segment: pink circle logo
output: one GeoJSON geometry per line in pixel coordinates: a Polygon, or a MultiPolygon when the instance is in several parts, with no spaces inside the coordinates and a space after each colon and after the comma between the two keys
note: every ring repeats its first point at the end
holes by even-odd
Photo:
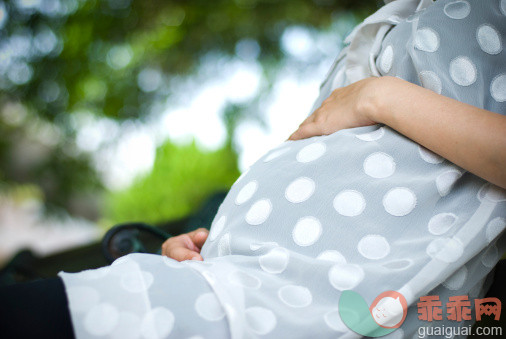
{"type": "Polygon", "coordinates": [[[375,322],[381,327],[390,329],[399,328],[406,318],[408,306],[405,297],[397,291],[386,291],[377,296],[372,303],[369,310],[375,322]]]}

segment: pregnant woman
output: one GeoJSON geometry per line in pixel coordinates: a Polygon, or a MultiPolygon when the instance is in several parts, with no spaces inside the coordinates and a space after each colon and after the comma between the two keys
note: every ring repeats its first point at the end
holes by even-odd
{"type": "MultiPolygon", "coordinates": [[[[506,0],[426,0],[397,0],[388,3],[354,30],[323,83],[312,112],[288,140],[266,154],[237,180],[217,213],[209,232],[200,230],[169,239],[163,244],[163,256],[135,253],[118,259],[111,266],[73,274],[60,272],[68,299],[73,331],[77,338],[257,338],[330,338],[359,336],[343,324],[337,306],[343,291],[352,290],[360,294],[369,306],[385,290],[401,293],[409,307],[404,324],[389,336],[412,338],[418,327],[432,324],[418,320],[417,303],[422,295],[437,295],[444,306],[450,296],[482,297],[490,284],[491,271],[506,248],[506,191],[506,0]]],[[[443,316],[436,326],[468,327],[469,323],[452,321],[443,316]]]]}

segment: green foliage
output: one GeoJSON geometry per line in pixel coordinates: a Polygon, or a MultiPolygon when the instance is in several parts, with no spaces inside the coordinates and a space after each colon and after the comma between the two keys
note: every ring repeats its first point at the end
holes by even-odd
{"type": "Polygon", "coordinates": [[[154,223],[161,222],[189,215],[196,210],[209,195],[219,190],[228,190],[239,175],[236,155],[229,145],[215,152],[206,152],[199,149],[195,143],[184,146],[176,146],[170,142],[167,142],[157,149],[153,170],[148,174],[137,179],[132,186],[124,191],[109,193],[106,215],[111,224],[130,221],[142,221],[154,223]]]}
{"type": "MultiPolygon", "coordinates": [[[[95,195],[103,188],[91,160],[93,156],[78,149],[74,140],[79,127],[72,124],[72,114],[82,111],[119,120],[141,120],[149,116],[154,105],[166,102],[171,94],[171,81],[177,81],[196,72],[200,63],[207,55],[214,54],[233,56],[238,42],[244,39],[250,39],[258,44],[260,52],[257,59],[267,74],[272,74],[284,57],[279,41],[285,29],[293,24],[318,29],[326,28],[344,11],[352,11],[357,18],[363,18],[377,7],[378,0],[166,0],[65,0],[43,1],[0,1],[0,174],[6,183],[33,183],[41,188],[47,206],[71,209],[71,202],[85,191],[95,195]],[[56,141],[36,152],[36,164],[28,158],[24,140],[46,134],[32,127],[31,120],[35,120],[40,125],[49,125],[56,141]],[[21,111],[31,112],[26,119],[18,119],[21,111]],[[23,107],[13,113],[12,107],[23,107]],[[12,126],[11,121],[22,121],[12,126]]],[[[196,167],[184,177],[198,176],[199,186],[210,191],[212,185],[229,183],[236,167],[230,167],[227,176],[205,179],[211,173],[220,174],[220,170],[210,169],[213,162],[207,159],[204,171],[196,167]],[[217,180],[216,183],[203,184],[207,180],[217,180]]],[[[190,192],[186,203],[172,202],[179,212],[150,216],[164,218],[186,213],[204,193],[190,192]]],[[[125,206],[146,199],[125,193],[125,206]]],[[[228,134],[232,136],[237,117],[228,116],[228,134]]],[[[245,114],[242,106],[228,109],[227,114],[245,114]]],[[[203,161],[213,154],[205,155],[194,150],[203,161]]],[[[179,151],[173,146],[174,158],[185,152],[179,151]]],[[[177,186],[180,178],[166,179],[177,186]]],[[[141,188],[139,181],[131,192],[141,188]]],[[[28,145],[32,151],[42,147],[28,145]]],[[[248,115],[255,107],[251,105],[248,115]]]]}

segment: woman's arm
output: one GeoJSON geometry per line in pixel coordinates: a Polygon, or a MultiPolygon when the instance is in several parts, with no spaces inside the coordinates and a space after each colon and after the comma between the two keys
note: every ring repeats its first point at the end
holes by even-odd
{"type": "Polygon", "coordinates": [[[438,94],[424,88],[394,77],[382,77],[378,78],[368,78],[346,87],[335,90],[314,113],[303,122],[299,128],[289,139],[293,140],[305,138],[316,135],[329,134],[341,129],[382,123],[465,169],[501,187],[506,189],[506,116],[475,107],[438,94]]]}

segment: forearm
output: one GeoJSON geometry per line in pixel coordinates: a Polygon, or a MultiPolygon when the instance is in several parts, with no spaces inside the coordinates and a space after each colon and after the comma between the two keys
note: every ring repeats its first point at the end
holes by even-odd
{"type": "Polygon", "coordinates": [[[435,93],[431,91],[403,80],[391,77],[381,77],[378,81],[372,103],[367,105],[368,115],[372,120],[386,125],[472,173],[481,177],[501,187],[506,189],[506,117],[500,114],[481,109],[435,93]]]}

